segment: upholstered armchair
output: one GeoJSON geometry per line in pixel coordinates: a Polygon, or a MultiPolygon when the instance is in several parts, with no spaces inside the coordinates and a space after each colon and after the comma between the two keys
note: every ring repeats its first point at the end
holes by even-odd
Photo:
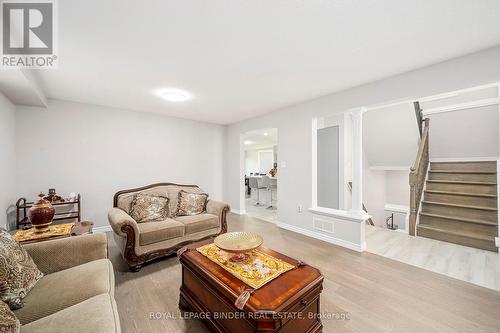
{"type": "Polygon", "coordinates": [[[172,254],[182,247],[190,243],[214,237],[227,231],[226,216],[230,205],[212,200],[208,200],[205,213],[189,216],[176,216],[178,197],[180,190],[195,193],[203,192],[197,185],[183,185],[168,183],[158,183],[139,188],[123,190],[116,193],[113,202],[113,207],[108,214],[108,219],[113,231],[114,238],[124,258],[132,271],[137,271],[146,263],[172,254]],[[169,217],[159,221],[139,223],[129,215],[131,205],[134,195],[139,193],[159,195],[169,198],[169,217]]]}

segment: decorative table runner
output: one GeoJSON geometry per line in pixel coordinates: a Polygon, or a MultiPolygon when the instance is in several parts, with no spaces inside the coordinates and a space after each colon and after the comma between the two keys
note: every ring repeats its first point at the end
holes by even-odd
{"type": "Polygon", "coordinates": [[[19,242],[23,242],[27,241],[43,239],[48,238],[59,236],[69,236],[74,223],[68,223],[64,224],[60,224],[54,225],[49,226],[49,231],[42,233],[35,233],[33,228],[25,230],[19,230],[14,234],[14,238],[19,242]]]}
{"type": "Polygon", "coordinates": [[[218,248],[215,244],[212,243],[198,248],[196,249],[200,253],[254,289],[257,289],[269,282],[283,273],[297,267],[293,265],[257,250],[247,253],[249,259],[242,262],[234,262],[229,259],[233,255],[218,248]]]}

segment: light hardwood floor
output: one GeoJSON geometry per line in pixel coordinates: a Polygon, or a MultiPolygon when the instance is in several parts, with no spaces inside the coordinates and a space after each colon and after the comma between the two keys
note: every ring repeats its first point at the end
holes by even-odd
{"type": "Polygon", "coordinates": [[[423,237],[411,237],[406,234],[392,231],[378,227],[366,226],[366,233],[367,251],[376,254],[445,275],[482,286],[500,291],[500,254],[493,252],[459,245],[423,237]]]}
{"type": "MultiPolygon", "coordinates": [[[[252,217],[266,221],[272,223],[277,223],[277,209],[268,209],[266,204],[259,206],[255,206],[255,200],[247,198],[245,202],[245,207],[246,215],[252,217]]],[[[272,203],[276,205],[275,201],[272,203]]]]}
{"type": "MultiPolygon", "coordinates": [[[[251,230],[263,235],[267,246],[319,268],[325,277],[324,288],[321,298],[321,312],[349,312],[349,320],[323,320],[324,332],[500,332],[500,293],[468,283],[366,252],[362,254],[278,228],[274,225],[254,218],[230,214],[228,220],[229,230],[251,230]]],[[[202,323],[194,319],[178,319],[150,320],[150,313],[155,312],[179,314],[177,307],[181,271],[177,258],[173,257],[147,266],[137,273],[129,273],[111,237],[109,237],[109,254],[116,270],[116,290],[115,294],[123,332],[207,332],[202,323]]]]}

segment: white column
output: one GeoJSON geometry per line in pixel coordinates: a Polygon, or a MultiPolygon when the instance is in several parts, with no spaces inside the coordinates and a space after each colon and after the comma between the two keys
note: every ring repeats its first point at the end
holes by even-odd
{"type": "Polygon", "coordinates": [[[245,164],[244,135],[242,132],[239,136],[239,147],[238,145],[239,152],[238,157],[239,155],[238,185],[239,183],[239,205],[238,210],[240,215],[246,214],[246,197],[245,193],[246,189],[245,184],[245,164]]]}
{"type": "Polygon", "coordinates": [[[362,178],[363,174],[362,145],[362,115],[365,110],[363,107],[362,109],[356,110],[352,112],[352,165],[353,169],[352,178],[352,211],[360,215],[364,215],[365,213],[362,208],[362,201],[363,195],[362,190],[363,182],[362,178]]]}

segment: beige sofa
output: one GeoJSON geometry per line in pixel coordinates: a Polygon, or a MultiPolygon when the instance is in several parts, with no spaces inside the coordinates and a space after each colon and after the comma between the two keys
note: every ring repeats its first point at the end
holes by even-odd
{"type": "Polygon", "coordinates": [[[22,333],[95,332],[120,332],[120,324],[116,304],[114,298],[114,274],[112,264],[107,258],[107,239],[105,234],[100,233],[41,242],[23,245],[41,271],[45,274],[43,278],[39,280],[24,299],[25,306],[13,312],[20,321],[22,333]]]}
{"type": "Polygon", "coordinates": [[[226,215],[230,208],[226,203],[208,200],[205,213],[193,216],[176,216],[178,194],[181,189],[190,192],[202,193],[203,192],[197,185],[182,185],[170,183],[158,183],[139,188],[124,190],[115,194],[113,206],[108,215],[109,222],[113,230],[115,240],[132,271],[137,271],[146,263],[161,257],[169,256],[185,245],[192,242],[216,236],[227,231],[226,215]],[[135,193],[156,194],[169,197],[169,218],[161,221],[138,223],[128,214],[135,193]]]}

